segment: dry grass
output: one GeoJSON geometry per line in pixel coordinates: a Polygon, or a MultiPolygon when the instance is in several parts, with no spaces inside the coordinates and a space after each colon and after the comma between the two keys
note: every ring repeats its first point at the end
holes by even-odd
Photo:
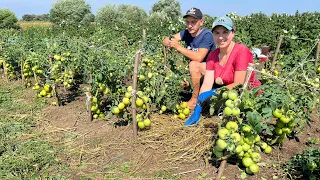
{"type": "Polygon", "coordinates": [[[51,22],[45,21],[20,21],[18,22],[19,26],[23,29],[26,29],[30,27],[49,27],[53,24],[51,22]]]}
{"type": "Polygon", "coordinates": [[[213,140],[213,136],[217,128],[218,121],[218,117],[212,118],[203,119],[199,122],[199,126],[189,127],[184,127],[183,125],[184,121],[170,117],[166,117],[160,116],[155,114],[152,122],[152,127],[148,130],[140,132],[139,143],[147,144],[152,147],[161,151],[161,154],[166,155],[167,159],[162,159],[167,163],[171,164],[187,162],[192,162],[205,159],[212,146],[213,140]]]}

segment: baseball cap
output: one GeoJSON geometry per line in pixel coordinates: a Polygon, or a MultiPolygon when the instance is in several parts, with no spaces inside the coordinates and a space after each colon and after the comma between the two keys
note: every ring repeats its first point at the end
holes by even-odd
{"type": "Polygon", "coordinates": [[[201,13],[200,9],[193,7],[189,9],[186,13],[187,14],[182,17],[185,18],[188,16],[191,16],[197,19],[202,19],[202,11],[201,13]]]}
{"type": "Polygon", "coordinates": [[[212,31],[216,26],[220,26],[219,25],[224,27],[229,30],[230,30],[234,29],[234,25],[233,21],[230,17],[226,16],[221,16],[217,17],[213,23],[212,27],[212,31]]]}

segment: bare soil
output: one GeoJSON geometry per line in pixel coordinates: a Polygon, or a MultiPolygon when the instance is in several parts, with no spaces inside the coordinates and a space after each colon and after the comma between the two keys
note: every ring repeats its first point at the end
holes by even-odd
{"type": "MultiPolygon", "coordinates": [[[[212,138],[216,134],[218,118],[216,117],[203,119],[198,127],[183,127],[183,120],[173,119],[172,115],[156,114],[151,115],[152,124],[151,128],[143,131],[139,131],[137,138],[134,138],[132,125],[122,126],[117,126],[113,125],[120,119],[111,115],[104,119],[89,121],[88,114],[86,110],[86,100],[84,96],[75,96],[74,100],[61,106],[51,106],[49,105],[44,108],[37,121],[38,127],[34,130],[39,132],[43,138],[53,143],[61,150],[58,154],[57,161],[66,164],[69,168],[64,174],[70,179],[78,179],[82,178],[91,179],[174,179],[215,179],[219,166],[220,162],[208,162],[208,154],[211,144],[212,138]]],[[[282,147],[273,147],[273,152],[269,155],[262,153],[262,167],[260,167],[260,172],[252,176],[247,175],[246,179],[272,179],[276,176],[280,179],[289,179],[280,166],[297,153],[299,153],[308,148],[306,143],[312,138],[320,138],[320,117],[314,113],[313,118],[312,127],[306,126],[305,130],[298,135],[298,139],[286,139],[282,147]]],[[[229,161],[223,173],[222,179],[242,179],[240,175],[243,169],[237,162],[229,161]]],[[[35,92],[27,88],[21,98],[28,101],[34,100],[35,92]]],[[[317,143],[314,147],[320,147],[317,143]]]]}

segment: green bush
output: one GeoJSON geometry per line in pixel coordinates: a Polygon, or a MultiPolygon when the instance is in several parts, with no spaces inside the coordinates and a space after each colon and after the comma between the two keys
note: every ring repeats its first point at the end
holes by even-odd
{"type": "Polygon", "coordinates": [[[84,1],[86,0],[60,0],[55,3],[50,11],[50,14],[49,14],[51,22],[57,25],[63,26],[67,25],[68,26],[77,26],[82,22],[86,15],[90,13],[91,11],[91,6],[84,1]]]}
{"type": "Polygon", "coordinates": [[[11,29],[9,28],[19,29],[19,25],[17,24],[18,20],[14,13],[12,12],[8,9],[0,9],[0,29],[11,29]]]}
{"type": "Polygon", "coordinates": [[[158,2],[153,5],[151,10],[150,13],[151,14],[155,13],[156,12],[162,12],[168,15],[166,16],[170,18],[174,21],[177,21],[180,17],[181,19],[181,10],[180,3],[178,1],[174,0],[159,0],[158,2]]]}
{"type": "Polygon", "coordinates": [[[90,24],[88,23],[94,22],[95,18],[94,14],[90,13],[89,13],[87,14],[86,14],[81,22],[82,25],[90,24]]]}
{"type": "Polygon", "coordinates": [[[118,7],[114,5],[108,4],[107,5],[99,9],[96,16],[96,21],[98,25],[102,25],[103,26],[108,27],[108,29],[112,28],[115,30],[119,31],[131,42],[139,40],[142,36],[142,30],[144,27],[148,16],[144,9],[141,8],[136,6],[126,5],[119,5],[118,7]]]}

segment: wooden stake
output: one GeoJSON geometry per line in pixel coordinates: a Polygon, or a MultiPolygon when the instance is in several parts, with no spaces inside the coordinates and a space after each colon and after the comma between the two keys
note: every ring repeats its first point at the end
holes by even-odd
{"type": "MultiPolygon", "coordinates": [[[[92,98],[92,94],[91,93],[92,87],[93,86],[89,85],[89,89],[87,93],[89,94],[87,94],[87,98],[88,114],[88,118],[89,122],[93,121],[93,115],[91,110],[92,104],[92,100],[91,102],[92,98]]],[[[90,82],[92,82],[92,73],[90,73],[89,78],[90,78],[90,82]]]]}
{"type": "Polygon", "coordinates": [[[146,38],[146,30],[147,29],[143,28],[142,37],[143,42],[145,42],[146,38]]]}
{"type": "Polygon", "coordinates": [[[52,90],[54,98],[55,96],[56,105],[59,106],[60,106],[60,101],[58,96],[57,89],[55,83],[55,81],[52,85],[52,90]]]}
{"type": "Polygon", "coordinates": [[[24,65],[22,58],[21,60],[21,72],[22,82],[22,86],[26,87],[25,82],[24,71],[23,70],[24,68],[23,63],[24,65]]]}
{"type": "Polygon", "coordinates": [[[167,64],[167,59],[166,50],[166,46],[163,46],[164,60],[164,66],[168,65],[167,64]]]}
{"type": "MultiPolygon", "coordinates": [[[[141,51],[142,47],[142,41],[137,42],[139,43],[139,48],[141,51]]],[[[141,55],[141,54],[140,53],[140,55],[141,55]]]]}
{"type": "MultiPolygon", "coordinates": [[[[141,54],[140,50],[136,52],[134,68],[133,79],[133,83],[132,87],[134,91],[138,90],[137,89],[137,84],[138,68],[140,61],[141,58],[141,54]]],[[[132,120],[133,126],[133,135],[134,139],[136,139],[138,134],[137,128],[136,115],[136,94],[133,94],[132,97],[132,116],[133,122],[132,120]]],[[[137,92],[133,92],[135,93],[137,92]]]]}
{"type": "Polygon", "coordinates": [[[318,68],[318,63],[320,48],[320,41],[319,39],[317,48],[316,53],[315,64],[316,72],[318,68]]]}
{"type": "Polygon", "coordinates": [[[276,51],[274,56],[273,59],[272,63],[271,68],[274,69],[277,56],[279,52],[283,39],[283,35],[281,35],[279,40],[278,43],[276,51]]]}
{"type": "Polygon", "coordinates": [[[249,83],[251,75],[253,70],[251,69],[253,69],[255,65],[253,63],[249,63],[248,68],[246,72],[245,80],[243,86],[243,90],[247,89],[247,87],[249,83]]]}
{"type": "Polygon", "coordinates": [[[216,180],[220,180],[224,170],[227,163],[227,160],[226,159],[222,161],[220,165],[216,179],[216,180]]]}
{"type": "Polygon", "coordinates": [[[4,74],[5,79],[8,83],[8,74],[7,70],[6,63],[5,59],[3,59],[3,62],[4,74]]]}

